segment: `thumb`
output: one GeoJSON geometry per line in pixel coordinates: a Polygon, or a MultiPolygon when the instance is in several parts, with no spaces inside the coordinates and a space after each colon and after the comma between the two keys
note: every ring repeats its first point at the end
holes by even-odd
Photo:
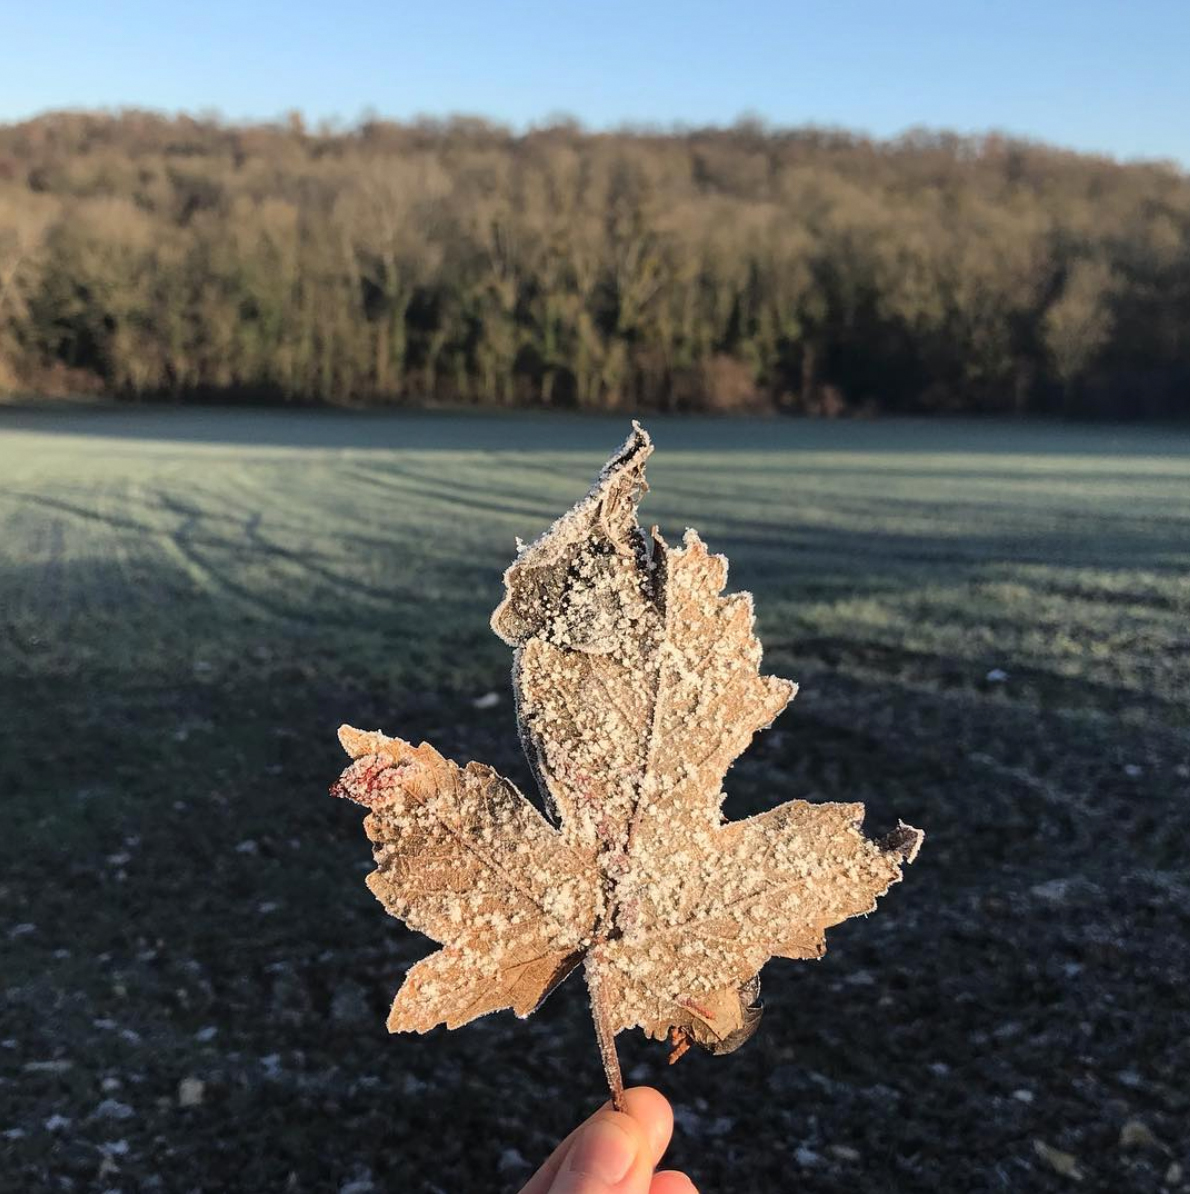
{"type": "Polygon", "coordinates": [[[646,1194],[653,1172],[651,1151],[641,1127],[631,1116],[609,1110],[598,1113],[579,1128],[549,1189],[550,1194],[646,1194]]]}

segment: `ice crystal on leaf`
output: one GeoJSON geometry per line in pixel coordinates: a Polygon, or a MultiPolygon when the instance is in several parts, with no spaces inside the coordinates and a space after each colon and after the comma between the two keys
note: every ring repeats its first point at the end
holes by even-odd
{"type": "Polygon", "coordinates": [[[878,843],[860,833],[863,805],[791,801],[740,822],[723,820],[721,781],[732,762],[794,697],[794,683],[762,674],[750,594],[723,594],[728,565],[688,529],[678,549],[636,522],[650,437],[635,423],[632,435],[604,468],[587,497],[519,553],[505,574],[506,596],[491,618],[494,631],[515,649],[513,677],[521,735],[550,812],[548,820],[508,781],[481,763],[460,767],[429,747],[343,726],[339,737],[353,761],[332,790],[371,809],[364,823],[378,863],[368,884],[390,913],[444,946],[411,968],[388,1016],[389,1030],[424,1032],[441,1023],[453,1028],[500,1008],[526,1016],[578,965],[583,963],[609,1085],[618,1102],[621,1086],[613,1036],[634,1026],[682,1051],[692,1042],[725,1053],[746,1040],[758,1023],[758,971],[770,957],[816,958],[824,951],[824,930],[871,909],[916,854],[922,834],[905,825],[878,843]]]}

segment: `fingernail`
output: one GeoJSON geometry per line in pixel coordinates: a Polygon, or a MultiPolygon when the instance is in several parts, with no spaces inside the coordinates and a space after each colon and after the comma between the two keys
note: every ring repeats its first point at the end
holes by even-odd
{"type": "Polygon", "coordinates": [[[635,1159],[636,1145],[634,1138],[614,1121],[606,1119],[596,1119],[578,1136],[571,1149],[563,1171],[595,1178],[609,1185],[617,1184],[627,1175],[635,1159]]]}

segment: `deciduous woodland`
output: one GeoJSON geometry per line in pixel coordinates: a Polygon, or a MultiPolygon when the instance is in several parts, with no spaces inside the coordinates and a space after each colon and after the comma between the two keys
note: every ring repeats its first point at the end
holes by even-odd
{"type": "Polygon", "coordinates": [[[889,143],[818,129],[773,130],[746,122],[724,129],[590,133],[565,123],[520,135],[473,118],[398,124],[373,119],[348,130],[310,130],[300,122],[252,126],[128,111],[122,114],[59,113],[0,128],[0,388],[10,393],[102,391],[129,397],[397,404],[430,401],[600,409],[783,409],[822,414],[942,410],[1151,415],[1190,414],[1190,176],[1169,164],[1126,164],[1000,138],[915,133],[889,143]]]}

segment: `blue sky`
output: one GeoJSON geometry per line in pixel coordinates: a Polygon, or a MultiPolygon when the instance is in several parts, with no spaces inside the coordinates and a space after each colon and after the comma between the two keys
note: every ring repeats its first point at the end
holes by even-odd
{"type": "Polygon", "coordinates": [[[476,112],[521,126],[564,111],[595,127],[632,122],[728,123],[746,111],[780,124],[827,123],[889,136],[915,124],[977,132],[993,128],[1123,157],[1164,157],[1190,163],[1190,0],[1001,0],[784,0],[593,0],[520,3],[516,0],[339,0],[335,3],[198,0],[191,4],[121,0],[0,0],[0,120],[18,119],[50,108],[139,106],[271,119],[294,107],[311,117],[354,121],[368,108],[390,116],[476,112]]]}

